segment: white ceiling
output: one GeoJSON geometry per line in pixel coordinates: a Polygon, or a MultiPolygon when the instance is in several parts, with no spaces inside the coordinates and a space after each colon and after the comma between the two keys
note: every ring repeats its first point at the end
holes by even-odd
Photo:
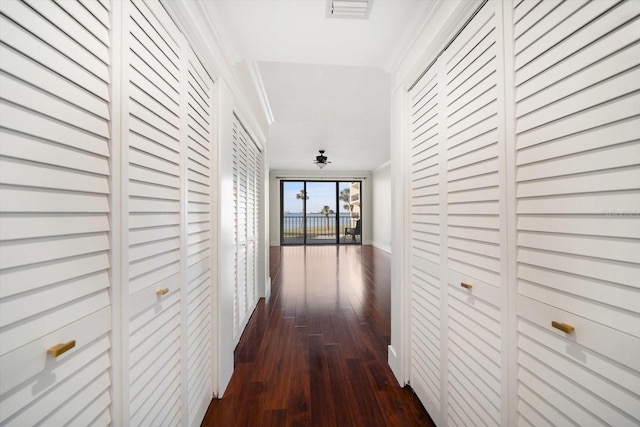
{"type": "Polygon", "coordinates": [[[275,120],[269,129],[268,151],[270,167],[275,170],[294,170],[318,169],[312,162],[319,149],[326,149],[325,154],[332,163],[323,170],[328,172],[332,170],[348,171],[369,171],[389,160],[389,116],[390,112],[389,75],[383,71],[375,68],[320,65],[290,64],[263,62],[259,65],[275,120]]]}
{"type": "Polygon", "coordinates": [[[327,18],[327,0],[209,0],[204,4],[232,62],[256,63],[274,119],[269,129],[267,144],[270,170],[318,170],[312,161],[320,149],[324,149],[332,164],[323,171],[369,171],[389,160],[390,71],[414,35],[422,19],[433,5],[433,0],[374,0],[369,20],[327,18]]]}

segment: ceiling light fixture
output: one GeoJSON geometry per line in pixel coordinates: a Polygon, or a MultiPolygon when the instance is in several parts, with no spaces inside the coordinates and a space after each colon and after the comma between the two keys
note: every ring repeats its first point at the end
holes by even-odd
{"type": "Polygon", "coordinates": [[[316,156],[314,163],[321,169],[323,169],[326,165],[331,163],[325,155],[324,157],[325,150],[319,150],[320,155],[316,156]]]}
{"type": "Polygon", "coordinates": [[[355,18],[366,19],[369,17],[373,0],[327,0],[327,17],[346,18],[355,18]]]}

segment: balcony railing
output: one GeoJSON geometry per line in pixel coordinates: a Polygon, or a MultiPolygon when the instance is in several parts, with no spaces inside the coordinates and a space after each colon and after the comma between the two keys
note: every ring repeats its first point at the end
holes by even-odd
{"type": "MultiPolygon", "coordinates": [[[[320,214],[308,214],[306,217],[306,234],[307,240],[323,240],[335,242],[338,235],[343,236],[345,227],[354,227],[356,220],[351,218],[349,213],[341,214],[338,221],[335,214],[327,216],[320,214]],[[338,225],[338,230],[335,229],[338,225]]],[[[305,217],[301,214],[285,214],[283,218],[282,227],[282,231],[283,243],[290,243],[294,241],[303,241],[305,230],[305,217]]]]}

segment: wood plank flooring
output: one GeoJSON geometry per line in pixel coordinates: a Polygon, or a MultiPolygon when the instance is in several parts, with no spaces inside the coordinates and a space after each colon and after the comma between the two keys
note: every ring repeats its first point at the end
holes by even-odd
{"type": "Polygon", "coordinates": [[[227,390],[222,399],[213,399],[202,426],[433,426],[432,421],[412,391],[399,386],[387,364],[387,349],[390,339],[390,255],[371,246],[291,246],[270,248],[272,292],[268,301],[261,299],[235,352],[235,370],[227,390]]]}

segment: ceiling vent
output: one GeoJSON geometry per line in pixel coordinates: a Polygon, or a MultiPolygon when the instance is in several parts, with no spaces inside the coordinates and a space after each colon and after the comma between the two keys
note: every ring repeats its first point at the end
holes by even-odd
{"type": "Polygon", "coordinates": [[[369,17],[373,1],[374,0],[327,0],[327,17],[338,18],[366,19],[369,17]]]}

